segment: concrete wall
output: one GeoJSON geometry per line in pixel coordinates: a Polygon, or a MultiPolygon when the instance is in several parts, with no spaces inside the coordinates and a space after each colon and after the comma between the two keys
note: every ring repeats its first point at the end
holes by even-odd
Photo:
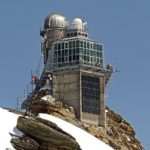
{"type": "Polygon", "coordinates": [[[99,75],[90,74],[85,72],[77,71],[67,71],[63,72],[55,73],[53,75],[53,95],[56,99],[60,100],[66,104],[74,107],[76,114],[77,117],[83,122],[97,125],[105,127],[105,77],[103,74],[98,76],[99,75]],[[81,78],[82,74],[90,76],[95,76],[99,77],[100,85],[100,111],[99,115],[90,113],[82,112],[82,91],[81,78]]]}
{"type": "MultiPolygon", "coordinates": [[[[100,111],[99,115],[95,114],[88,113],[86,112],[82,112],[82,107],[81,108],[81,116],[80,118],[82,122],[93,124],[105,127],[105,121],[106,117],[105,112],[105,76],[103,74],[99,76],[93,74],[87,73],[89,74],[82,72],[81,75],[84,74],[82,75],[86,75],[94,77],[99,77],[100,87],[100,104],[99,108],[100,106],[100,111]]],[[[82,106],[82,89],[80,92],[81,106],[82,106]]]]}
{"type": "Polygon", "coordinates": [[[79,119],[80,115],[80,88],[79,84],[80,78],[79,71],[77,72],[66,72],[56,73],[54,74],[53,87],[53,96],[57,99],[62,101],[66,104],[74,107],[76,114],[79,119]]]}

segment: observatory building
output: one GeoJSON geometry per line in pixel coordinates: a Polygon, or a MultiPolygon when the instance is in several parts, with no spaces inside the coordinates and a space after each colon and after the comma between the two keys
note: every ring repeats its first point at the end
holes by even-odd
{"type": "Polygon", "coordinates": [[[106,66],[104,62],[104,58],[103,45],[100,43],[93,40],[89,39],[88,34],[87,22],[80,18],[76,18],[70,21],[64,16],[58,13],[54,13],[49,15],[45,18],[44,24],[44,28],[39,32],[42,37],[42,52],[44,56],[44,68],[40,80],[41,82],[37,85],[36,90],[43,86],[45,82],[44,76],[47,76],[50,72],[53,76],[52,85],[52,96],[57,99],[68,105],[73,106],[77,117],[79,119],[83,122],[93,124],[100,126],[105,126],[105,87],[111,75],[112,71],[112,67],[108,65],[106,66]]]}

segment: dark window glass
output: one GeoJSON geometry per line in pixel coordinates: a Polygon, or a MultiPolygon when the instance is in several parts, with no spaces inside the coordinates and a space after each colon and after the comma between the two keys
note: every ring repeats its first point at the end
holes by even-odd
{"type": "Polygon", "coordinates": [[[100,51],[102,51],[102,45],[100,45],[99,49],[100,47],[100,51]]]}
{"type": "Polygon", "coordinates": [[[73,41],[73,47],[75,47],[75,41],[73,41]]]}
{"type": "Polygon", "coordinates": [[[65,56],[69,55],[68,54],[68,50],[65,50],[65,56]]]}
{"type": "Polygon", "coordinates": [[[58,56],[61,56],[61,52],[62,51],[58,50],[58,56]]]}
{"type": "Polygon", "coordinates": [[[87,42],[87,47],[89,50],[89,42],[87,42]]]}
{"type": "Polygon", "coordinates": [[[69,56],[69,61],[72,61],[72,56],[69,56]]]}
{"type": "Polygon", "coordinates": [[[73,55],[75,55],[75,49],[73,49],[73,55]]]}
{"type": "Polygon", "coordinates": [[[103,59],[100,59],[100,63],[103,64],[103,59]]]}
{"type": "Polygon", "coordinates": [[[65,48],[68,48],[68,43],[65,43],[65,48]]]}
{"type": "Polygon", "coordinates": [[[57,57],[57,51],[54,52],[54,57],[57,57]]]}
{"type": "Polygon", "coordinates": [[[76,41],[76,47],[79,47],[79,41],[76,41]]]}
{"type": "Polygon", "coordinates": [[[68,61],[68,57],[65,57],[65,61],[68,61]]]}
{"type": "Polygon", "coordinates": [[[73,55],[73,60],[75,60],[75,55],[73,55]]]}
{"type": "Polygon", "coordinates": [[[82,75],[82,111],[85,112],[89,113],[98,114],[100,113],[100,95],[99,90],[100,92],[99,78],[97,77],[93,77],[82,75]]]}
{"type": "Polygon", "coordinates": [[[84,55],[86,55],[86,49],[84,49],[84,55]]]}
{"type": "Polygon", "coordinates": [[[69,42],[69,48],[72,48],[72,42],[69,42]]]}
{"type": "Polygon", "coordinates": [[[75,31],[74,36],[77,36],[77,33],[75,31]]]}
{"type": "Polygon", "coordinates": [[[69,49],[69,55],[72,55],[72,49],[69,49]]]}
{"type": "Polygon", "coordinates": [[[62,43],[62,49],[64,49],[64,43],[62,43]]]}
{"type": "Polygon", "coordinates": [[[100,58],[102,58],[102,52],[100,52],[100,58]]]}
{"type": "Polygon", "coordinates": [[[76,54],[79,54],[79,48],[76,49],[76,54]]]}
{"type": "Polygon", "coordinates": [[[59,57],[58,60],[58,62],[61,62],[61,57],[59,57]]]}
{"type": "Polygon", "coordinates": [[[83,41],[80,41],[80,47],[83,47],[83,41]]]}
{"type": "Polygon", "coordinates": [[[62,58],[64,55],[64,50],[62,50],[62,58]]]}
{"type": "Polygon", "coordinates": [[[93,49],[96,50],[96,44],[94,42],[93,47],[93,49]]]}
{"type": "Polygon", "coordinates": [[[79,60],[79,55],[76,55],[76,60],[79,60]]]}
{"type": "Polygon", "coordinates": [[[84,48],[86,48],[86,41],[84,41],[84,48]]]}
{"type": "Polygon", "coordinates": [[[57,44],[55,44],[54,47],[55,50],[57,50],[57,44]]]}
{"type": "Polygon", "coordinates": [[[58,44],[58,50],[62,49],[61,48],[61,44],[59,42],[58,44]]]}
{"type": "Polygon", "coordinates": [[[100,52],[98,50],[97,55],[97,57],[100,57],[100,52]]]}

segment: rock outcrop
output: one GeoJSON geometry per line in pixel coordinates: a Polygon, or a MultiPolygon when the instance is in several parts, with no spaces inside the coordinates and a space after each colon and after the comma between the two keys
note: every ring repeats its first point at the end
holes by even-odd
{"type": "Polygon", "coordinates": [[[27,135],[22,137],[14,138],[11,141],[16,149],[19,150],[54,150],[80,150],[80,148],[78,144],[72,136],[71,136],[67,133],[63,131],[59,128],[53,123],[43,119],[36,117],[25,117],[21,116],[18,118],[17,127],[17,128],[27,135]]]}
{"type": "MultiPolygon", "coordinates": [[[[144,150],[139,141],[135,137],[135,132],[131,125],[121,116],[113,111],[107,107],[106,110],[106,128],[99,127],[92,125],[83,123],[76,119],[74,111],[72,107],[65,105],[60,101],[56,100],[51,97],[47,97],[46,99],[38,99],[31,105],[30,109],[30,113],[24,113],[31,117],[25,116],[20,116],[16,127],[26,134],[22,137],[18,137],[12,138],[11,142],[17,150],[80,150],[79,146],[75,139],[67,133],[63,131],[53,123],[43,119],[37,117],[38,113],[45,113],[50,114],[67,121],[85,130],[101,140],[112,147],[116,150],[144,150]]],[[[16,111],[10,110],[12,112],[23,115],[21,113],[16,111]]]]}
{"type": "Polygon", "coordinates": [[[67,121],[83,129],[92,134],[96,137],[108,144],[112,147],[117,150],[143,150],[143,148],[140,144],[140,142],[136,139],[135,134],[135,132],[131,125],[121,116],[113,111],[109,108],[107,106],[106,111],[106,128],[103,128],[88,124],[83,123],[76,119],[74,111],[72,107],[65,105],[60,101],[52,100],[51,101],[51,97],[48,98],[50,99],[44,100],[40,99],[34,102],[34,106],[33,104],[31,108],[32,114],[33,112],[36,116],[39,113],[46,113],[51,114],[67,121]]]}

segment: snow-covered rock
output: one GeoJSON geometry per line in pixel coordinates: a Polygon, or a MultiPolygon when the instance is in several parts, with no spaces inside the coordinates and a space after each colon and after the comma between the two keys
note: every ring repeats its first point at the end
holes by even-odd
{"type": "Polygon", "coordinates": [[[11,143],[10,144],[11,138],[12,138],[10,134],[17,135],[17,136],[21,136],[24,134],[21,131],[16,128],[17,122],[17,118],[18,120],[19,115],[9,112],[7,110],[0,108],[0,117],[1,121],[0,126],[0,150],[10,149],[12,150],[14,149],[11,143]]]}
{"type": "Polygon", "coordinates": [[[79,144],[82,150],[101,150],[99,149],[104,150],[113,150],[113,148],[112,148],[101,141],[88,133],[77,127],[65,121],[50,115],[46,114],[39,114],[40,117],[44,119],[46,119],[55,123],[63,130],[74,137],[79,144]]]}

